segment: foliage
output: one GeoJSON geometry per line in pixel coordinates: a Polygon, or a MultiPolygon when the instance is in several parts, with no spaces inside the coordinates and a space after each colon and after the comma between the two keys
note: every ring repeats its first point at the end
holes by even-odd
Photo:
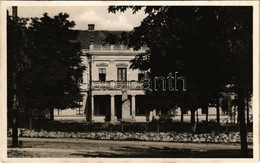
{"type": "Polygon", "coordinates": [[[145,44],[150,48],[150,52],[146,55],[150,57],[137,56],[132,62],[134,68],[147,68],[150,72],[149,76],[153,78],[156,76],[166,76],[170,73],[177,72],[186,77],[187,81],[187,92],[173,91],[151,91],[145,92],[152,97],[153,106],[159,105],[160,109],[168,109],[174,106],[179,106],[186,109],[190,109],[192,112],[191,122],[194,122],[194,110],[198,108],[206,108],[209,104],[214,105],[218,100],[220,92],[229,84],[234,85],[235,91],[238,95],[238,99],[241,136],[242,153],[246,154],[247,149],[246,144],[246,134],[244,120],[244,98],[249,96],[252,91],[252,7],[234,7],[222,6],[202,7],[198,6],[194,7],[151,6],[110,6],[108,10],[113,13],[119,11],[123,12],[129,8],[135,13],[142,9],[148,16],[142,21],[140,26],[136,27],[129,35],[128,40],[129,45],[134,47],[135,51],[145,44]]]}
{"type": "Polygon", "coordinates": [[[28,20],[26,19],[21,18],[17,17],[16,19],[8,15],[7,18],[7,90],[8,88],[7,100],[8,116],[10,121],[11,110],[12,112],[14,100],[14,96],[16,96],[16,100],[20,100],[23,96],[24,91],[20,91],[23,89],[24,85],[18,83],[21,77],[24,73],[30,66],[30,61],[26,53],[25,54],[25,50],[27,47],[27,40],[25,36],[26,24],[28,20]]]}
{"type": "Polygon", "coordinates": [[[121,32],[120,36],[116,35],[111,33],[107,35],[105,39],[103,40],[105,44],[115,45],[116,44],[123,44],[128,45],[127,41],[128,39],[128,33],[124,31],[122,32],[121,32]]]}
{"type": "MultiPolygon", "coordinates": [[[[252,79],[252,51],[250,51],[251,42],[250,31],[252,27],[250,23],[250,8],[244,7],[180,7],[158,6],[151,7],[133,6],[109,6],[109,12],[115,13],[118,11],[124,12],[127,8],[131,8],[134,13],[142,9],[149,15],[142,21],[140,26],[135,28],[128,36],[128,44],[138,50],[142,45],[146,45],[151,49],[147,53],[136,56],[132,63],[132,68],[146,69],[151,71],[151,77],[158,76],[167,76],[169,73],[178,72],[187,78],[188,86],[188,92],[172,92],[173,96],[182,96],[185,98],[180,98],[181,103],[188,104],[196,108],[215,103],[220,91],[224,89],[226,84],[235,83],[241,74],[236,69],[244,69],[240,71],[247,71],[247,75],[246,79],[252,79]],[[242,52],[240,57],[233,53],[242,52]],[[231,17],[230,15],[236,15],[231,17]],[[245,63],[240,63],[242,61],[245,63]]],[[[252,81],[248,81],[249,89],[252,81]]],[[[153,91],[153,94],[162,94],[153,91]]]]}
{"type": "Polygon", "coordinates": [[[119,41],[119,37],[117,35],[113,34],[108,34],[104,40],[105,43],[110,43],[108,44],[114,45],[118,43],[119,41]]]}
{"type": "Polygon", "coordinates": [[[71,42],[71,40],[75,40],[78,36],[78,32],[71,29],[76,25],[73,21],[67,20],[70,15],[61,13],[52,18],[46,13],[41,18],[32,18],[26,34],[28,37],[28,49],[26,51],[31,62],[31,68],[24,73],[22,81],[26,86],[24,87],[25,95],[23,99],[24,104],[27,108],[40,110],[45,109],[52,109],[56,108],[61,109],[77,107],[82,98],[77,83],[77,79],[81,76],[83,68],[78,65],[81,61],[80,44],[71,42]]]}

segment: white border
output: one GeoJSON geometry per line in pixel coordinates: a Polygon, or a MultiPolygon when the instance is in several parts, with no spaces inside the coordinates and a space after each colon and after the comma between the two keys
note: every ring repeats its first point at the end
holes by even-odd
{"type": "Polygon", "coordinates": [[[259,121],[260,117],[259,110],[259,92],[260,94],[259,85],[260,85],[259,78],[259,16],[259,1],[162,1],[158,2],[154,1],[108,1],[85,1],[87,2],[79,1],[9,1],[3,1],[0,3],[1,7],[1,15],[0,25],[1,29],[0,56],[0,72],[1,76],[0,81],[0,97],[1,101],[0,105],[1,111],[1,159],[2,162],[22,163],[20,162],[62,162],[66,163],[71,162],[77,162],[81,163],[90,162],[140,162],[146,161],[153,162],[196,162],[217,162],[221,161],[236,162],[255,162],[259,160],[259,121]],[[7,95],[6,97],[7,90],[6,55],[6,8],[9,6],[78,6],[108,6],[111,5],[156,5],[179,6],[253,6],[253,24],[254,28],[253,33],[253,109],[254,107],[253,114],[254,114],[253,119],[254,125],[253,129],[254,133],[253,148],[254,148],[253,155],[253,159],[219,159],[196,158],[179,159],[170,158],[172,159],[150,158],[143,159],[137,158],[133,159],[125,158],[120,159],[100,158],[7,158],[7,142],[6,138],[7,132],[7,95]]]}

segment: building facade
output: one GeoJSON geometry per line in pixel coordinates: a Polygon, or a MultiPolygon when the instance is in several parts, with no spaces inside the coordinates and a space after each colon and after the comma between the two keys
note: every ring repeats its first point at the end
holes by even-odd
{"type": "Polygon", "coordinates": [[[120,121],[123,115],[121,114],[126,114],[130,115],[129,119],[138,122],[142,122],[147,121],[147,116],[145,116],[145,111],[142,105],[142,99],[144,92],[141,87],[140,79],[144,76],[144,72],[137,70],[132,70],[130,67],[130,60],[134,59],[137,54],[144,53],[148,48],[143,47],[138,51],[134,51],[133,49],[123,45],[108,45],[94,44],[94,43],[90,45],[89,49],[82,49],[83,55],[82,61],[86,68],[83,74],[83,80],[81,86],[82,91],[84,95],[84,98],[82,107],[92,109],[90,110],[85,110],[85,112],[89,118],[89,121],[96,122],[107,122],[105,121],[113,122],[120,121]],[[130,102],[129,113],[122,112],[122,89],[127,88],[127,92],[128,98],[130,102]],[[89,91],[91,91],[91,95],[88,95],[89,91]],[[85,105],[90,103],[89,107],[85,105]]]}

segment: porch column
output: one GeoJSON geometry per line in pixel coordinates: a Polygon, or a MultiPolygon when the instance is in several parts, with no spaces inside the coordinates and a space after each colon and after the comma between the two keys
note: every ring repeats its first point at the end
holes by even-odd
{"type": "Polygon", "coordinates": [[[132,114],[132,119],[135,120],[135,114],[136,104],[135,95],[133,95],[131,96],[132,100],[131,98],[132,104],[132,108],[131,106],[132,114]]]}
{"type": "Polygon", "coordinates": [[[92,95],[91,98],[91,120],[93,123],[94,119],[94,95],[92,95]]]}
{"type": "Polygon", "coordinates": [[[115,100],[114,95],[111,95],[111,103],[110,101],[111,105],[111,109],[110,107],[111,111],[111,120],[109,121],[114,122],[115,120],[115,100]]]}

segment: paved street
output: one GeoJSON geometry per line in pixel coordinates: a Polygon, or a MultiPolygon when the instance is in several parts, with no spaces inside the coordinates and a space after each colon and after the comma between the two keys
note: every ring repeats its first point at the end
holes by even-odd
{"type": "MultiPolygon", "coordinates": [[[[69,158],[78,157],[126,157],[149,158],[157,157],[166,158],[185,158],[196,157],[217,158],[240,157],[240,144],[228,144],[198,143],[181,143],[159,142],[133,141],[118,141],[98,140],[76,139],[71,138],[65,139],[58,139],[36,138],[19,138],[19,142],[21,147],[17,148],[8,148],[8,157],[65,157],[69,158]]],[[[8,146],[12,145],[11,144],[11,138],[8,138],[8,146]]],[[[252,147],[250,144],[250,154],[252,158],[252,147]]]]}

